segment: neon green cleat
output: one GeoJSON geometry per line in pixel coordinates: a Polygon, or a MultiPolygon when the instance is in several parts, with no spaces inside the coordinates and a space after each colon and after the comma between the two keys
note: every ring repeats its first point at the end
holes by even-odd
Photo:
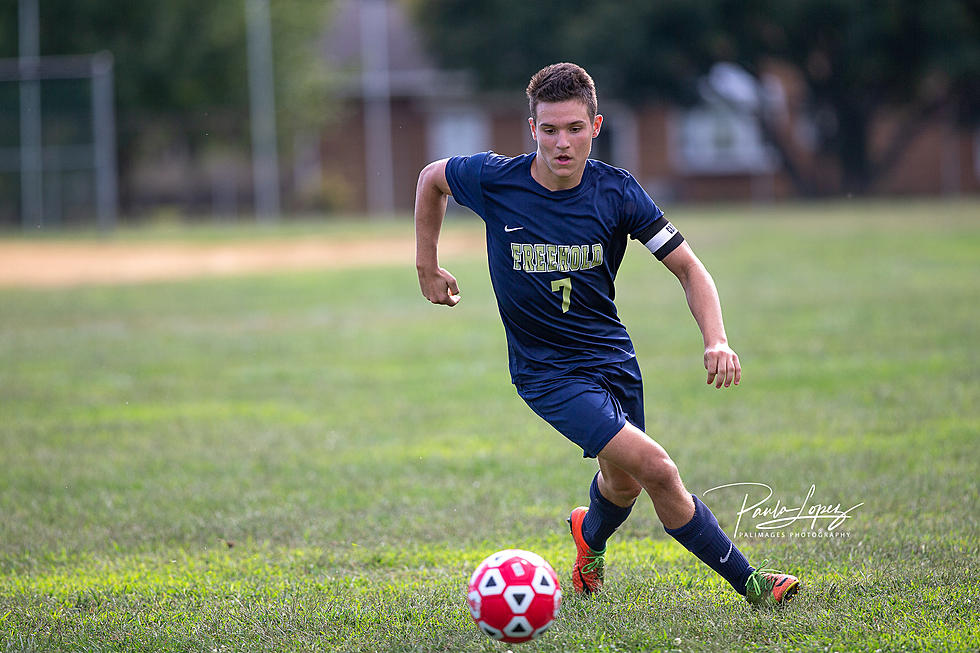
{"type": "Polygon", "coordinates": [[[591,549],[585,541],[582,532],[582,523],[589,508],[579,507],[572,511],[567,521],[577,550],[577,556],[572,571],[572,584],[576,592],[582,594],[591,594],[601,591],[604,580],[604,557],[605,549],[598,551],[591,549]]]}
{"type": "Polygon", "coordinates": [[[764,568],[767,561],[762,566],[751,573],[746,584],[746,598],[749,603],[759,605],[770,599],[777,604],[785,603],[791,600],[800,588],[800,582],[797,577],[771,569],[764,568]]]}

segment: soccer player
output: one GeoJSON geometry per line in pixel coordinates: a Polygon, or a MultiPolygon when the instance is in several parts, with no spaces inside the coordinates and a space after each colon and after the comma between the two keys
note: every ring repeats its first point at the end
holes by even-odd
{"type": "Polygon", "coordinates": [[[415,206],[417,272],[422,293],[431,303],[454,306],[461,300],[457,280],[438,264],[438,241],[449,195],[484,218],[490,275],[506,334],[512,383],[531,409],[598,462],[599,470],[591,482],[589,506],[572,509],[568,522],[578,554],[571,575],[575,591],[591,594],[602,589],[606,540],[625,521],[642,489],[646,491],[666,532],[722,576],[752,603],[788,601],[800,586],[796,577],[766,569],[754,569],[723,531],[707,506],[684,487],[676,466],[662,446],[645,433],[641,375],[632,343],[614,305],[614,280],[630,237],[642,243],[678,278],[703,337],[707,383],[719,388],[740,384],[740,361],[727,342],[718,295],[712,278],[682,236],[629,173],[589,158],[591,145],[602,125],[593,80],[583,68],[570,63],[557,63],[534,74],[526,90],[530,108],[529,124],[537,152],[510,158],[489,152],[434,161],[420,171],[415,206]]]}

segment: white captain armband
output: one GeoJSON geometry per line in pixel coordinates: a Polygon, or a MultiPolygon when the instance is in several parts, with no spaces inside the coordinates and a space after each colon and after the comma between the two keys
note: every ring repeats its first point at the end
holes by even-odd
{"type": "Polygon", "coordinates": [[[658,260],[662,260],[682,243],[684,239],[680,233],[665,217],[661,217],[652,225],[636,236],[654,255],[658,260]]]}

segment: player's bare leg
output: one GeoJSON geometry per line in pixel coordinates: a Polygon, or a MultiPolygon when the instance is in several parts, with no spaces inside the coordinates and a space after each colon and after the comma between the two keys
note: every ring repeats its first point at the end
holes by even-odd
{"type": "Polygon", "coordinates": [[[732,586],[752,603],[771,601],[780,603],[790,600],[799,588],[797,577],[766,569],[755,570],[720,528],[710,509],[684,487],[676,466],[661,446],[633,425],[627,424],[599,453],[600,474],[597,478],[599,491],[611,502],[624,501],[640,486],[646,490],[666,531],[700,559],[730,582],[732,586]]]}
{"type": "Polygon", "coordinates": [[[632,505],[644,488],[626,471],[609,461],[600,457],[597,459],[600,470],[598,478],[598,486],[601,493],[606,499],[618,506],[625,507],[632,505]]]}
{"type": "MultiPolygon", "coordinates": [[[[602,450],[598,456],[603,479],[612,496],[604,494],[613,502],[617,488],[629,487],[631,483],[622,477],[627,474],[637,484],[646,490],[652,501],[658,516],[666,528],[677,528],[688,523],[694,515],[695,509],[691,494],[685,489],[676,466],[662,446],[633,425],[628,423],[623,428],[602,450]]],[[[605,490],[600,480],[600,490],[605,490]]]]}

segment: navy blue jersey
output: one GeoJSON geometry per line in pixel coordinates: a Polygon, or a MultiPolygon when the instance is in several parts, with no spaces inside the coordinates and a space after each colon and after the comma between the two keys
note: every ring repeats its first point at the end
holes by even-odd
{"type": "Polygon", "coordinates": [[[629,360],[635,356],[633,346],[614,304],[614,279],[622,261],[629,236],[648,245],[660,260],[684,240],[666,220],[659,208],[628,172],[591,159],[587,162],[581,182],[573,189],[550,191],[534,181],[529,170],[535,153],[511,158],[488,152],[465,157],[451,157],[446,166],[447,179],[455,201],[479,214],[485,222],[490,275],[507,338],[512,382],[523,383],[579,367],[629,360]]]}

